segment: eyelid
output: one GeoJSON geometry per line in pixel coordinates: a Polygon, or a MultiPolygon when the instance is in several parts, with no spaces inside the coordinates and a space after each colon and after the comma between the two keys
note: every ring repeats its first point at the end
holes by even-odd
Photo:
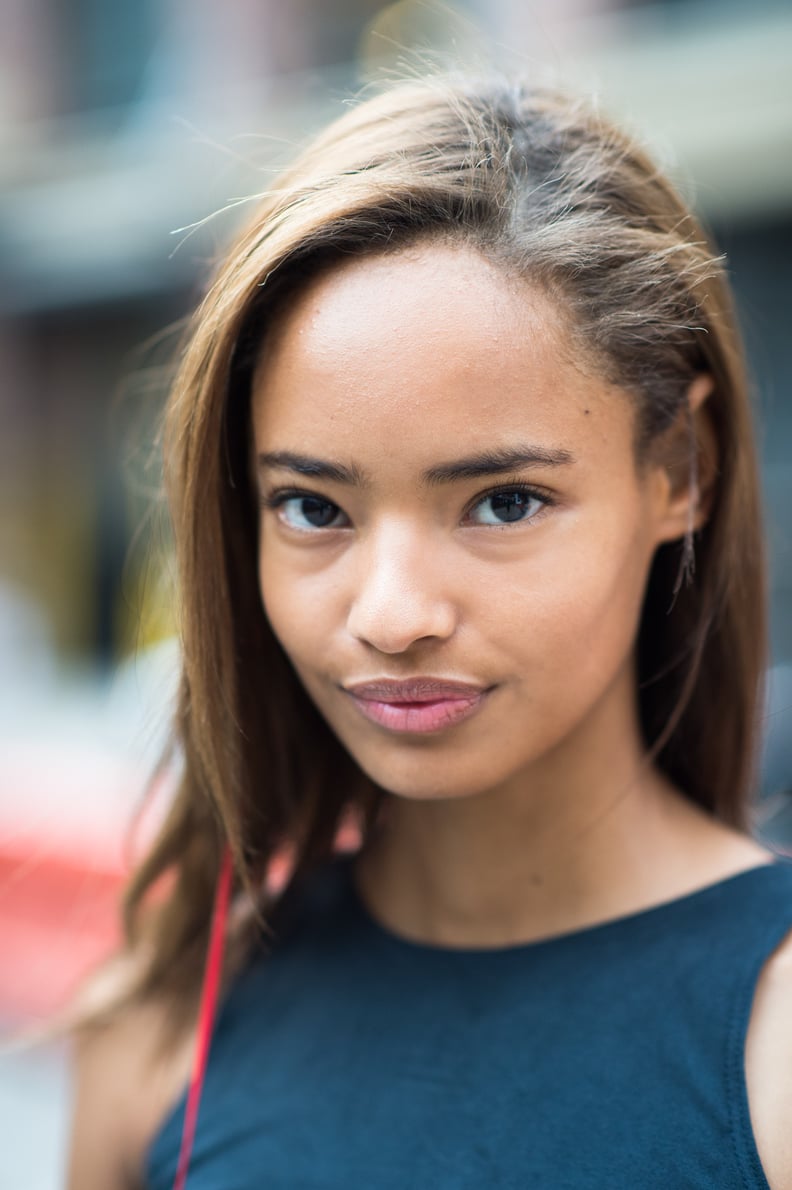
{"type": "Polygon", "coordinates": [[[289,499],[300,498],[312,498],[323,501],[336,507],[341,507],[334,501],[329,499],[319,492],[303,488],[289,487],[278,487],[267,491],[262,491],[260,495],[260,505],[264,508],[277,508],[289,499]]]}
{"type": "Polygon", "coordinates": [[[555,502],[555,494],[544,486],[516,477],[512,479],[497,482],[477,494],[472,501],[472,505],[489,496],[505,491],[525,491],[548,503],[555,502]]]}

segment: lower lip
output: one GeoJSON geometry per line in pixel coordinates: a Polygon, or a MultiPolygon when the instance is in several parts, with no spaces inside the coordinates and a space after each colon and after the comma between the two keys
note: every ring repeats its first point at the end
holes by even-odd
{"type": "Polygon", "coordinates": [[[435,733],[470,718],[482,705],[486,694],[482,693],[462,698],[447,698],[429,702],[395,703],[362,698],[352,695],[353,702],[364,716],[375,723],[392,731],[416,734],[435,733]]]}

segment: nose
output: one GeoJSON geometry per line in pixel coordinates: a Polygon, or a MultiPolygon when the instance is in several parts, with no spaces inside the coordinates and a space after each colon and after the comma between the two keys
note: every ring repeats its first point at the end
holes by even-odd
{"type": "Polygon", "coordinates": [[[444,575],[443,561],[426,538],[414,535],[402,527],[392,526],[373,535],[369,541],[358,546],[359,554],[355,577],[355,588],[348,615],[347,628],[351,635],[385,654],[403,653],[420,640],[445,640],[453,634],[457,623],[457,613],[448,574],[444,575]]]}

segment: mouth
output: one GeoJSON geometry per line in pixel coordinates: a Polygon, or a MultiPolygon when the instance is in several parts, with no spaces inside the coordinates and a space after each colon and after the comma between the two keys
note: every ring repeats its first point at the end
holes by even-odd
{"type": "Polygon", "coordinates": [[[480,709],[491,689],[473,684],[430,677],[417,677],[401,681],[382,678],[343,687],[361,714],[369,720],[391,731],[416,734],[436,733],[471,717],[480,709]]]}

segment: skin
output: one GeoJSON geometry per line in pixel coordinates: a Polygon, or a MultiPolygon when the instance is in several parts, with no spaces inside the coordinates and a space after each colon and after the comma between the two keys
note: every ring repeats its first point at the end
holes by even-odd
{"type": "MultiPolygon", "coordinates": [[[[259,474],[262,496],[298,486],[341,509],[333,529],[301,530],[300,501],[261,511],[260,584],[265,611],[308,691],[354,758],[388,794],[386,822],[355,868],[360,894],[373,916],[402,936],[443,945],[496,946],[547,936],[645,908],[769,860],[765,850],[696,810],[645,761],[636,720],[633,649],[649,564],[656,547],[702,521],[714,466],[706,410],[710,381],[701,376],[687,394],[701,450],[702,493],[693,493],[673,460],[686,457],[687,425],[641,468],[633,456],[634,408],[630,395],[605,383],[575,352],[561,312],[538,291],[507,279],[471,251],[438,245],[354,261],[312,283],[272,330],[255,376],[253,400],[255,447],[260,454],[289,451],[354,466],[371,481],[362,487],[266,467],[259,474]],[[428,736],[393,734],[363,717],[341,686],[355,680],[420,674],[463,679],[493,688],[474,717],[428,736]],[[567,453],[574,462],[524,466],[503,474],[427,486],[423,470],[520,443],[567,453]],[[543,491],[552,503],[527,500],[525,521],[488,525],[495,508],[481,494],[518,481],[543,491]]],[[[189,1076],[195,1025],[164,1058],[154,1041],[170,1019],[152,1002],[83,1037],[78,1045],[68,1190],[128,1190],[141,1185],[146,1149],[189,1076]]],[[[761,972],[746,1047],[746,1078],[757,1145],[771,1190],[792,1189],[788,1120],[792,1059],[792,941],[786,940],[761,972]]]]}

